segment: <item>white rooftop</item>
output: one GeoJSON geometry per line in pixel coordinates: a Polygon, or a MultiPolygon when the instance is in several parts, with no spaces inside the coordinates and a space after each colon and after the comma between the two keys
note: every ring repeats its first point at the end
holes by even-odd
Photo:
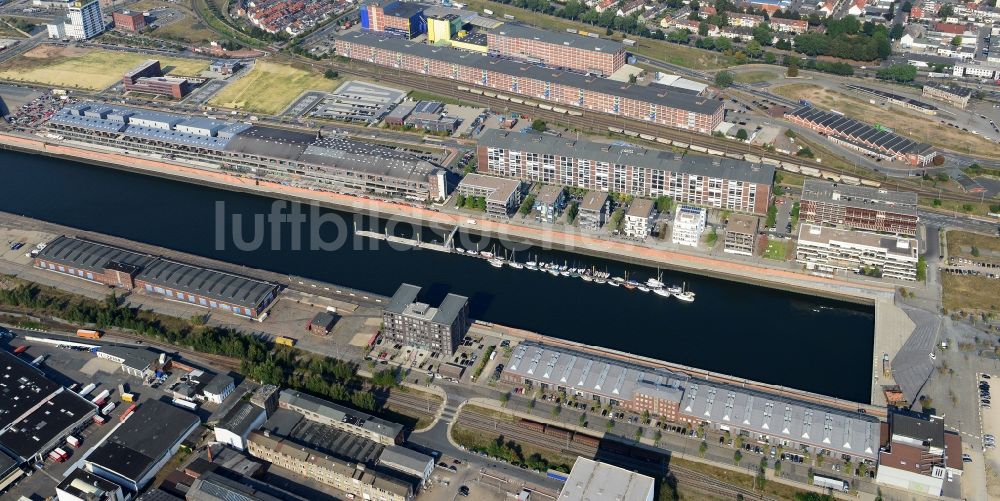
{"type": "Polygon", "coordinates": [[[564,501],[652,501],[654,493],[654,479],[650,477],[626,470],[609,464],[578,457],[558,499],[564,501]]]}

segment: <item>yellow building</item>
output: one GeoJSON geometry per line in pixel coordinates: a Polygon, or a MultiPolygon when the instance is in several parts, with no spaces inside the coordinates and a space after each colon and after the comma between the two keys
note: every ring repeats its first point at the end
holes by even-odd
{"type": "Polygon", "coordinates": [[[447,15],[427,17],[427,34],[429,43],[447,42],[451,41],[452,37],[459,32],[462,26],[462,20],[458,15],[452,14],[445,14],[447,15]]]}

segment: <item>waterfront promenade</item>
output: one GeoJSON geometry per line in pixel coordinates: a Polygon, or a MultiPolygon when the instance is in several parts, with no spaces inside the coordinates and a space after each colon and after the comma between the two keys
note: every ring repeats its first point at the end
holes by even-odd
{"type": "Polygon", "coordinates": [[[53,143],[40,137],[2,133],[0,137],[0,144],[24,151],[62,157],[72,160],[94,163],[226,189],[270,195],[275,197],[322,204],[352,212],[407,220],[474,233],[605,258],[634,262],[654,267],[661,267],[770,287],[872,304],[879,297],[893,294],[893,288],[888,285],[863,282],[851,282],[785,269],[759,266],[670,250],[656,249],[627,242],[607,240],[572,232],[521,225],[458,214],[450,214],[419,205],[372,199],[294,187],[232,175],[224,172],[183,165],[177,163],[77,145],[71,146],[53,143]]]}

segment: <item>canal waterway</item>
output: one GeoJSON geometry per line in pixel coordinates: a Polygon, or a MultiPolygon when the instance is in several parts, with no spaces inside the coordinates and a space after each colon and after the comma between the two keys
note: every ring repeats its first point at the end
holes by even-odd
{"type": "MultiPolygon", "coordinates": [[[[231,238],[234,214],[241,215],[242,240],[253,241],[255,215],[271,214],[274,199],[223,190],[41,156],[0,150],[0,210],[256,268],[305,277],[390,296],[402,281],[425,287],[423,299],[433,304],[449,292],[469,296],[472,317],[583,343],[609,348],[699,368],[862,402],[870,398],[874,308],[785,291],[664,270],[661,279],[668,284],[685,284],[698,295],[694,303],[684,304],[672,298],[535,271],[491,267],[485,260],[428,250],[400,250],[369,239],[354,238],[352,228],[358,216],[333,210],[305,208],[301,234],[298,238],[288,225],[261,224],[262,246],[249,250],[231,238]],[[323,220],[317,234],[327,244],[347,236],[342,246],[319,250],[310,227],[323,220]],[[226,222],[220,239],[217,220],[220,211],[226,222]]],[[[549,261],[587,267],[643,281],[658,274],[656,270],[557,251],[519,248],[516,259],[549,261]]],[[[419,232],[424,240],[434,239],[428,229],[416,230],[401,224],[390,227],[397,236],[419,232]]],[[[492,249],[498,242],[466,239],[468,246],[492,249]]],[[[384,223],[360,220],[364,228],[384,228],[384,223]]]]}

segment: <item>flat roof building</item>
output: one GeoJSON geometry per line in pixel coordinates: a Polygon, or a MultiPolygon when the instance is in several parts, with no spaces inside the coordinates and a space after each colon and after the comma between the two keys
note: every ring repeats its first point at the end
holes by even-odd
{"type": "Polygon", "coordinates": [[[832,228],[803,223],[800,227],[796,252],[796,261],[804,265],[807,270],[815,270],[831,274],[846,273],[864,273],[880,277],[912,281],[917,279],[916,271],[919,254],[917,240],[911,237],[893,236],[861,231],[832,228]]]}
{"type": "Polygon", "coordinates": [[[404,283],[397,290],[383,310],[383,335],[393,343],[400,343],[450,355],[454,353],[471,324],[468,311],[468,298],[449,293],[436,308],[416,300],[421,289],[414,285],[404,283]]]}
{"type": "Polygon", "coordinates": [[[393,445],[385,448],[379,456],[378,461],[378,465],[421,479],[421,482],[425,482],[430,479],[434,469],[434,458],[410,449],[400,446],[393,445]]]}
{"type": "Polygon", "coordinates": [[[145,488],[159,471],[178,450],[183,440],[199,426],[200,420],[196,415],[169,404],[156,400],[147,400],[138,406],[128,419],[111,433],[99,446],[93,449],[85,461],[85,468],[91,473],[121,485],[125,490],[135,493],[145,488]]]}
{"type": "Polygon", "coordinates": [[[800,209],[800,218],[804,221],[820,224],[913,236],[915,236],[919,219],[917,213],[917,194],[913,192],[892,191],[876,188],[838,184],[822,180],[807,179],[803,185],[800,209]]]}
{"type": "Polygon", "coordinates": [[[492,175],[597,191],[622,193],[644,198],[655,198],[665,194],[677,202],[709,206],[732,211],[766,214],[775,170],[773,166],[731,159],[697,155],[683,155],[631,145],[607,144],[530,132],[520,133],[492,129],[482,133],[477,144],[478,171],[492,175]]]}
{"type": "Polygon", "coordinates": [[[0,479],[5,479],[9,464],[17,464],[41,458],[70,434],[87,422],[96,412],[95,405],[49,379],[40,371],[6,350],[0,350],[0,440],[0,479]]]}
{"type": "Polygon", "coordinates": [[[945,479],[945,475],[962,474],[962,456],[961,437],[957,433],[945,430],[943,420],[933,417],[929,419],[900,412],[893,412],[888,415],[888,433],[881,448],[876,483],[930,496],[942,496],[945,479]]]}
{"type": "Polygon", "coordinates": [[[564,187],[552,185],[543,185],[535,196],[533,208],[537,212],[539,217],[546,222],[552,223],[564,207],[566,199],[566,191],[564,187]]]}
{"type": "Polygon", "coordinates": [[[486,32],[488,54],[495,56],[540,64],[554,68],[561,68],[604,76],[609,76],[625,65],[626,53],[623,44],[611,40],[533,28],[517,24],[504,24],[486,32]]]}
{"type": "Polygon", "coordinates": [[[133,11],[123,10],[125,11],[115,12],[112,14],[113,22],[113,26],[117,29],[129,32],[137,32],[143,30],[146,26],[145,17],[141,11],[133,11]]]}
{"type": "Polygon", "coordinates": [[[653,478],[606,463],[596,461],[582,457],[578,457],[557,499],[561,501],[591,501],[604,500],[627,501],[653,501],[655,482],[653,478]]]}
{"type": "Polygon", "coordinates": [[[644,239],[651,233],[654,210],[654,202],[649,199],[633,199],[623,218],[624,222],[623,230],[624,234],[630,237],[640,239],[644,239]]]}
{"type": "Polygon", "coordinates": [[[58,501],[124,501],[125,499],[122,487],[115,483],[90,473],[81,468],[75,468],[56,486],[56,494],[58,501]]]}
{"type": "Polygon", "coordinates": [[[928,82],[923,85],[922,96],[945,102],[962,109],[966,108],[974,90],[962,86],[943,84],[935,82],[928,82]]]}
{"type": "Polygon", "coordinates": [[[256,430],[249,435],[247,451],[253,456],[259,458],[308,478],[315,480],[357,497],[390,501],[412,501],[414,494],[414,485],[355,463],[329,456],[312,448],[291,442],[286,439],[268,435],[256,430]]]}
{"type": "Polygon", "coordinates": [[[328,192],[364,194],[419,200],[446,198],[447,194],[445,171],[418,157],[386,147],[347,139],[342,136],[282,129],[133,108],[92,103],[79,103],[65,107],[50,118],[46,127],[71,142],[78,142],[148,155],[163,155],[178,161],[194,161],[193,168],[206,168],[204,164],[222,165],[229,174],[257,180],[328,192]]]}
{"type": "Polygon", "coordinates": [[[507,218],[519,207],[523,197],[523,185],[521,181],[473,173],[469,173],[464,176],[456,189],[456,193],[468,197],[480,197],[485,199],[486,206],[485,211],[488,215],[500,218],[507,218]]]}
{"type": "Polygon", "coordinates": [[[166,359],[164,355],[164,363],[160,363],[161,355],[146,348],[135,348],[127,346],[107,345],[98,347],[95,354],[98,358],[102,358],[120,364],[122,371],[136,378],[143,379],[154,375],[156,371],[164,370],[166,359]]]}
{"type": "Polygon", "coordinates": [[[293,411],[303,415],[308,419],[361,436],[383,445],[394,445],[402,442],[404,429],[402,425],[390,422],[350,408],[292,390],[281,390],[278,403],[279,408],[293,411]]]}
{"type": "Polygon", "coordinates": [[[149,294],[161,295],[169,299],[215,309],[219,309],[250,318],[259,318],[277,297],[278,287],[274,284],[210,269],[185,264],[101,244],[60,235],[34,257],[36,267],[128,290],[141,290],[149,294]]]}
{"type": "Polygon", "coordinates": [[[598,191],[592,191],[585,194],[578,206],[576,222],[579,227],[592,230],[600,229],[606,221],[610,207],[610,201],[607,193],[598,191]]]}
{"type": "Polygon", "coordinates": [[[419,74],[426,74],[521,95],[551,103],[579,107],[593,111],[709,134],[722,122],[724,104],[717,100],[704,97],[693,97],[688,93],[678,92],[613,81],[572,71],[559,71],[533,64],[458,50],[450,47],[440,47],[393,37],[379,37],[369,33],[360,32],[341,35],[335,41],[337,55],[419,74]]]}
{"type": "Polygon", "coordinates": [[[726,230],[724,246],[724,252],[734,254],[749,256],[753,256],[755,252],[756,243],[759,227],[759,217],[735,214],[730,216],[726,226],[726,230]]]}
{"type": "Polygon", "coordinates": [[[695,247],[699,245],[702,233],[705,231],[707,219],[707,211],[703,208],[682,205],[677,208],[672,227],[671,237],[674,244],[695,247]]]}

